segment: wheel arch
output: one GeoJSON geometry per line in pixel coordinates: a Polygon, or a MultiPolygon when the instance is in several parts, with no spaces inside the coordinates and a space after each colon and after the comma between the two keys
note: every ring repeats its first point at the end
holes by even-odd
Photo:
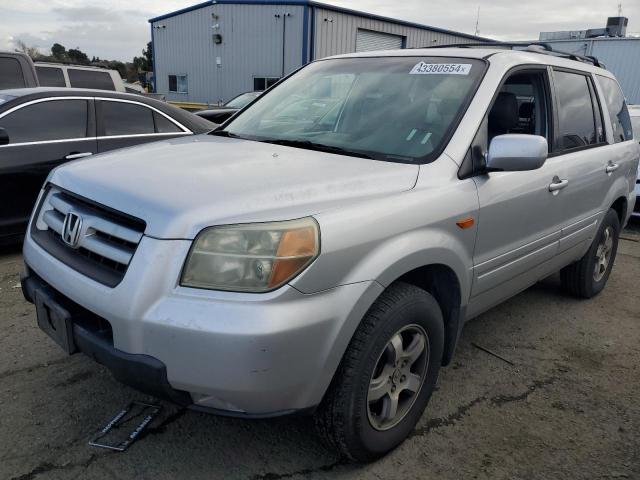
{"type": "Polygon", "coordinates": [[[446,366],[451,362],[464,322],[460,281],[452,268],[443,264],[429,264],[414,269],[400,276],[396,281],[408,283],[420,288],[433,296],[440,307],[443,317],[445,332],[445,340],[442,365],[446,366]]]}
{"type": "Polygon", "coordinates": [[[612,203],[610,208],[616,211],[618,215],[618,220],[619,218],[621,229],[624,225],[627,217],[628,209],[628,199],[624,196],[620,196],[612,203]]]}

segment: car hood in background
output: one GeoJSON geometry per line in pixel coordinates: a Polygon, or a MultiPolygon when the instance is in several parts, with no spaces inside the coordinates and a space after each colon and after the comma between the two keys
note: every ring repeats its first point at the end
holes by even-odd
{"type": "Polygon", "coordinates": [[[211,225],[282,220],[302,217],[340,206],[346,202],[408,190],[415,185],[420,166],[385,162],[210,135],[199,135],[190,137],[159,142],[112,152],[65,165],[55,170],[50,181],[63,188],[104,205],[145,220],[147,224],[145,234],[158,238],[193,239],[201,229],[211,225]]]}
{"type": "Polygon", "coordinates": [[[216,113],[220,113],[231,112],[239,110],[239,108],[231,107],[226,107],[222,106],[220,107],[213,107],[208,109],[200,110],[193,113],[199,114],[216,113]]]}

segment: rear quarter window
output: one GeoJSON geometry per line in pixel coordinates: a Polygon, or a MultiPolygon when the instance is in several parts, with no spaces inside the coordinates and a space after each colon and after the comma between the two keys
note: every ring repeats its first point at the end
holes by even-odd
{"type": "Polygon", "coordinates": [[[595,75],[604,95],[604,100],[608,109],[613,132],[613,143],[618,143],[633,139],[633,130],[626,102],[623,94],[617,82],[613,79],[599,75],[595,75]]]}
{"type": "Polygon", "coordinates": [[[179,133],[183,131],[174,123],[162,115],[154,111],[153,115],[157,133],[179,133]]]}
{"type": "Polygon", "coordinates": [[[102,101],[101,106],[103,127],[105,136],[128,135],[151,134],[155,133],[153,111],[145,106],[124,102],[102,101]]]}
{"type": "Polygon", "coordinates": [[[116,91],[111,75],[107,72],[77,69],[69,68],[67,71],[71,87],[76,88],[87,88],[116,91]]]}
{"type": "Polygon", "coordinates": [[[0,89],[21,88],[25,87],[26,85],[20,62],[16,58],[0,57],[0,89]]]}
{"type": "Polygon", "coordinates": [[[51,67],[46,67],[36,66],[36,70],[38,77],[39,82],[41,86],[54,87],[66,87],[66,84],[63,72],[61,68],[51,67]]]}

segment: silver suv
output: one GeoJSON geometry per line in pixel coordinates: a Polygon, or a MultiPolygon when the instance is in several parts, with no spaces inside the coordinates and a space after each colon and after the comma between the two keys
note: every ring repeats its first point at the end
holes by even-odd
{"type": "Polygon", "coordinates": [[[23,291],[36,306],[39,325],[69,353],[80,351],[108,367],[119,380],[146,392],[200,410],[251,418],[313,411],[320,433],[338,450],[353,460],[369,461],[393,449],[411,432],[430,399],[441,366],[449,364],[464,323],[558,270],[568,293],[588,299],[603,290],[615,259],[619,233],[631,214],[639,154],[623,96],[613,75],[592,60],[529,48],[524,50],[497,48],[438,48],[355,54],[316,61],[285,79],[212,133],[150,144],[68,164],[55,170],[43,188],[25,240],[23,291]]]}

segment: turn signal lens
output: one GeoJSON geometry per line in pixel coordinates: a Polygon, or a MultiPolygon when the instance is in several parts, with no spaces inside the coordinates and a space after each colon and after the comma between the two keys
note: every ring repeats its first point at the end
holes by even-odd
{"type": "Polygon", "coordinates": [[[285,282],[305,267],[309,260],[314,258],[317,252],[316,230],[310,226],[299,229],[287,231],[282,235],[269,282],[269,288],[273,288],[285,282]]]}
{"type": "Polygon", "coordinates": [[[185,265],[180,285],[198,288],[251,292],[263,292],[277,288],[293,278],[311,263],[319,254],[319,227],[311,217],[293,221],[213,227],[203,230],[196,239],[185,265]]]}
{"type": "Polygon", "coordinates": [[[467,217],[456,222],[457,226],[461,228],[462,229],[466,229],[472,227],[475,223],[473,218],[471,217],[467,217]]]}

